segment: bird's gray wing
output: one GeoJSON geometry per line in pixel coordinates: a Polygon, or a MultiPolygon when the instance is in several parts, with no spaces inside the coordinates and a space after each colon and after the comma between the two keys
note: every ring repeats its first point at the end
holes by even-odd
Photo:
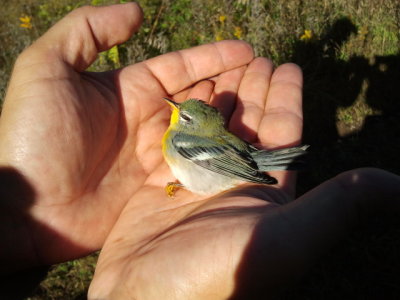
{"type": "Polygon", "coordinates": [[[200,166],[217,173],[233,178],[240,179],[251,182],[262,183],[276,183],[276,179],[258,170],[258,166],[251,156],[245,151],[240,151],[232,145],[228,143],[224,143],[222,137],[220,138],[222,142],[220,143],[209,138],[180,133],[173,137],[172,142],[177,152],[185,158],[200,166]]]}

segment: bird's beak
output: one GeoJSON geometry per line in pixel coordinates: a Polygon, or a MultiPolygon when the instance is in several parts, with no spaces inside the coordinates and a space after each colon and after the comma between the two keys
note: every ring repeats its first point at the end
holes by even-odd
{"type": "Polygon", "coordinates": [[[176,102],[171,99],[164,97],[163,99],[174,109],[179,110],[180,104],[176,102]]]}

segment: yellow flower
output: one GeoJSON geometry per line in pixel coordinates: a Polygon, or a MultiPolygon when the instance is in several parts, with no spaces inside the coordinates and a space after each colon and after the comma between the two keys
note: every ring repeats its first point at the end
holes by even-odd
{"type": "Polygon", "coordinates": [[[312,36],[312,31],[310,30],[306,30],[308,29],[304,30],[304,34],[300,37],[300,40],[305,41],[307,41],[311,39],[313,35],[312,36]]]}
{"type": "Polygon", "coordinates": [[[235,26],[234,35],[236,37],[239,39],[243,38],[242,37],[242,33],[243,33],[241,28],[239,26],[235,26]]]}
{"type": "Polygon", "coordinates": [[[32,26],[31,22],[32,18],[30,16],[24,15],[18,19],[21,21],[20,27],[30,29],[32,28],[32,26]]]}
{"type": "Polygon", "coordinates": [[[226,19],[226,16],[224,15],[220,15],[219,17],[219,21],[222,25],[225,21],[226,19]]]}

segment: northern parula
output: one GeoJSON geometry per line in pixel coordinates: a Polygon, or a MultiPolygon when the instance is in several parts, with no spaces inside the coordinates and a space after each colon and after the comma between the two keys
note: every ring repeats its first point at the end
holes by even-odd
{"type": "Polygon", "coordinates": [[[258,149],[229,132],[225,127],[224,119],[217,109],[198,99],[190,99],[179,103],[167,98],[163,98],[173,107],[169,127],[163,136],[162,149],[164,157],[175,177],[179,180],[180,184],[174,183],[168,183],[166,190],[171,197],[176,187],[181,186],[197,194],[210,195],[229,189],[243,182],[249,182],[263,184],[276,184],[277,180],[264,172],[275,170],[283,170],[292,169],[300,162],[299,158],[306,154],[307,145],[270,151],[258,149]]]}

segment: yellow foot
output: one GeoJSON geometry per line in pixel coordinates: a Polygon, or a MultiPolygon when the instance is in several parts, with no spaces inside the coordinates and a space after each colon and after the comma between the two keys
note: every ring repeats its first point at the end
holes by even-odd
{"type": "Polygon", "coordinates": [[[170,197],[174,197],[175,192],[181,187],[183,187],[183,185],[178,183],[172,182],[168,182],[165,188],[166,194],[170,197]]]}

